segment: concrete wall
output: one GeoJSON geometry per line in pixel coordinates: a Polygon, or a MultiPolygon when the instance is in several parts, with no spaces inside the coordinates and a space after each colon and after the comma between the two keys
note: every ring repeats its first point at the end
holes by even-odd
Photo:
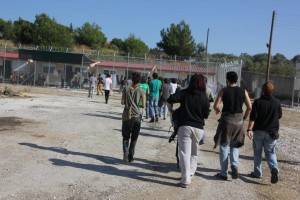
{"type": "MultiPolygon", "coordinates": [[[[294,78],[278,76],[270,75],[269,77],[269,81],[274,84],[275,88],[275,90],[274,95],[278,97],[289,98],[291,98],[293,93],[294,82],[294,78]]],[[[265,82],[266,78],[266,74],[258,74],[250,72],[246,72],[244,70],[242,73],[242,80],[241,84],[247,91],[251,93],[255,93],[257,87],[261,87],[265,82]]]]}

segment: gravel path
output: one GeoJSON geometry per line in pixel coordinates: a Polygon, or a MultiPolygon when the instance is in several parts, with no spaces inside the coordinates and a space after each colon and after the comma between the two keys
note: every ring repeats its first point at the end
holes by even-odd
{"type": "Polygon", "coordinates": [[[284,108],[284,116],[281,122],[280,137],[277,150],[279,163],[281,167],[279,184],[274,185],[270,184],[270,174],[264,161],[264,177],[260,179],[252,179],[247,176],[251,171],[253,167],[251,141],[247,139],[245,146],[240,149],[239,179],[224,181],[218,180],[214,176],[219,170],[218,150],[213,150],[212,140],[218,121],[212,112],[209,118],[205,130],[207,138],[205,145],[199,146],[199,165],[191,185],[186,189],[177,187],[180,177],[180,171],[176,168],[175,143],[168,143],[169,133],[169,119],[152,124],[143,122],[136,149],[135,161],[130,164],[124,164],[122,160],[121,113],[120,96],[117,92],[111,95],[108,105],[104,103],[104,96],[96,96],[87,99],[87,92],[49,88],[47,89],[31,89],[20,96],[0,96],[0,199],[101,199],[267,199],[298,199],[300,194],[299,182],[300,161],[299,157],[300,149],[299,123],[300,112],[293,109],[284,108]]]}

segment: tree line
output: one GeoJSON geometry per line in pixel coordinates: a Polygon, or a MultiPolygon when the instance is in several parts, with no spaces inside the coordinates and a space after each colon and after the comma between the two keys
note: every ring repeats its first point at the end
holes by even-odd
{"type": "MultiPolygon", "coordinates": [[[[196,44],[191,32],[189,25],[183,20],[177,24],[173,23],[167,28],[160,31],[161,40],[156,44],[156,48],[151,49],[139,38],[132,34],[123,40],[119,38],[113,38],[107,46],[107,39],[100,26],[94,23],[92,24],[88,22],[84,23],[80,28],[73,28],[72,23],[68,27],[58,23],[54,18],[52,20],[47,14],[43,13],[35,16],[35,22],[30,22],[21,18],[15,21],[10,20],[6,21],[0,18],[0,39],[12,41],[15,44],[44,46],[63,47],[71,49],[82,46],[95,50],[119,52],[133,56],[141,57],[146,54],[154,56],[177,56],[177,60],[186,60],[192,57],[200,61],[215,61],[222,62],[243,59],[243,70],[259,73],[265,73],[267,65],[268,57],[267,53],[252,55],[244,53],[238,56],[231,54],[218,53],[206,55],[204,43],[196,44]]],[[[274,74],[284,76],[293,76],[295,69],[295,63],[300,61],[300,55],[296,55],[289,61],[283,54],[277,54],[272,56],[270,74],[274,74]]]]}

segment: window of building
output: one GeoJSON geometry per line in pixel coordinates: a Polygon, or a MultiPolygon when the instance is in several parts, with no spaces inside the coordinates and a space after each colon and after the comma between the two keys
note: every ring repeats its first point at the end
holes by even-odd
{"type": "Polygon", "coordinates": [[[52,73],[53,73],[56,67],[54,64],[51,64],[50,67],[50,72],[49,69],[49,65],[43,65],[43,73],[49,73],[47,72],[52,73]]]}

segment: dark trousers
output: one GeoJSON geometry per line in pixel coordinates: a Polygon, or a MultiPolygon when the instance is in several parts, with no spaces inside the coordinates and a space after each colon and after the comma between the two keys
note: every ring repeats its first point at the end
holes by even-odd
{"type": "Polygon", "coordinates": [[[110,95],[110,90],[104,90],[105,94],[105,101],[106,105],[108,103],[109,93],[110,95]]]}
{"type": "Polygon", "coordinates": [[[141,123],[141,118],[139,117],[134,117],[127,121],[123,122],[122,125],[123,146],[123,150],[124,154],[129,155],[129,158],[133,158],[135,151],[135,147],[138,137],[140,131],[141,123]],[[130,146],[129,143],[129,139],[130,141],[130,146]]]}

